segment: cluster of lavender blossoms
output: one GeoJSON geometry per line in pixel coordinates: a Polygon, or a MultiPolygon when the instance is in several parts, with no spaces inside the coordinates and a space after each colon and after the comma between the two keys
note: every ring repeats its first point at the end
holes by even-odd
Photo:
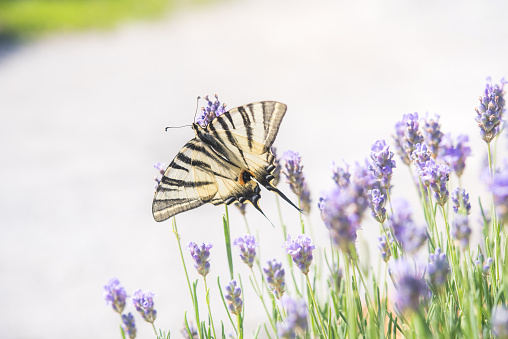
{"type": "Polygon", "coordinates": [[[385,194],[378,189],[368,190],[369,198],[371,205],[372,215],[377,222],[382,223],[385,221],[386,217],[386,207],[385,209],[387,199],[385,194]]]}
{"type": "Polygon", "coordinates": [[[303,166],[301,163],[301,156],[296,152],[290,151],[284,152],[283,157],[285,161],[285,167],[282,172],[283,172],[286,178],[286,182],[289,184],[291,191],[299,197],[300,203],[301,208],[308,213],[310,210],[311,203],[310,196],[310,191],[309,189],[303,173],[303,166]]]}
{"type": "Polygon", "coordinates": [[[198,273],[204,277],[210,272],[210,265],[209,261],[210,253],[210,249],[214,246],[210,243],[198,245],[193,242],[189,242],[187,247],[189,250],[194,261],[194,266],[198,273]]]}
{"type": "Polygon", "coordinates": [[[241,298],[242,292],[240,286],[237,286],[237,281],[233,280],[227,284],[225,288],[226,292],[225,296],[226,302],[231,313],[236,315],[240,315],[242,310],[243,305],[242,296],[241,298]]]}
{"type": "Polygon", "coordinates": [[[459,178],[461,177],[465,168],[465,164],[466,158],[471,155],[471,149],[468,145],[469,139],[467,135],[459,135],[457,138],[457,142],[458,143],[454,144],[452,139],[451,134],[446,134],[443,138],[440,145],[439,158],[451,167],[455,173],[459,178]]]}
{"type": "Polygon", "coordinates": [[[468,216],[471,212],[471,205],[469,202],[469,196],[464,189],[457,188],[452,191],[450,197],[453,205],[452,208],[455,213],[455,217],[452,226],[452,230],[451,230],[453,238],[457,240],[460,244],[463,249],[469,245],[469,241],[471,233],[471,228],[469,225],[469,220],[468,216]]]}
{"type": "Polygon", "coordinates": [[[210,101],[208,96],[204,96],[203,99],[207,101],[207,106],[201,109],[201,114],[196,118],[196,122],[203,127],[205,127],[216,117],[226,112],[225,111],[226,104],[221,104],[219,101],[217,94],[216,93],[214,102],[210,101]]]}
{"type": "Polygon", "coordinates": [[[394,137],[396,145],[397,151],[402,160],[406,165],[410,165],[411,162],[410,157],[415,148],[416,144],[421,144],[424,139],[421,132],[419,130],[419,123],[418,113],[412,114],[404,114],[402,120],[397,122],[395,127],[396,131],[396,135],[394,137]]]}
{"type": "Polygon", "coordinates": [[[378,238],[378,249],[380,250],[383,261],[388,262],[391,256],[391,252],[390,245],[388,241],[386,236],[381,236],[379,237],[378,238]]]}
{"type": "MultiPolygon", "coordinates": [[[[153,166],[158,172],[161,176],[163,176],[165,171],[164,165],[166,164],[162,163],[162,164],[158,162],[154,164],[153,165],[153,166]]],[[[157,176],[154,176],[153,178],[155,182],[155,187],[154,185],[155,190],[157,189],[161,179],[157,176]]]]}
{"type": "Polygon", "coordinates": [[[243,237],[239,237],[234,240],[233,244],[239,247],[241,252],[240,256],[243,262],[247,264],[251,269],[253,265],[256,252],[256,248],[258,245],[254,236],[247,234],[246,233],[243,237]]]}
{"type": "Polygon", "coordinates": [[[503,100],[505,79],[501,79],[501,85],[492,85],[492,81],[488,77],[485,91],[479,99],[479,106],[475,109],[477,113],[475,119],[480,129],[480,136],[486,143],[490,143],[499,133],[503,117],[505,100],[503,100]]]}
{"type": "Polygon", "coordinates": [[[277,299],[281,299],[286,289],[285,278],[285,272],[282,266],[282,262],[277,262],[274,258],[273,260],[267,262],[267,267],[263,268],[266,278],[266,280],[270,289],[273,294],[277,299]]]}
{"type": "Polygon", "coordinates": [[[154,300],[153,302],[154,293],[148,291],[144,292],[139,289],[134,292],[134,296],[132,298],[132,302],[137,311],[141,314],[144,320],[152,324],[155,320],[158,312],[154,308],[154,300]]]}
{"type": "Polygon", "coordinates": [[[111,304],[114,311],[120,314],[122,313],[125,307],[126,303],[127,294],[124,288],[120,284],[119,280],[116,278],[112,278],[104,287],[104,296],[107,304],[111,304]]]}
{"type": "Polygon", "coordinates": [[[431,284],[436,288],[441,288],[446,281],[450,272],[450,268],[446,254],[442,252],[441,248],[437,247],[434,253],[429,254],[429,262],[427,267],[427,271],[430,277],[431,284]]]}
{"type": "Polygon", "coordinates": [[[137,332],[135,324],[134,316],[130,312],[126,315],[122,315],[122,325],[121,325],[123,330],[126,334],[128,338],[133,339],[135,339],[137,332]]]}
{"type": "Polygon", "coordinates": [[[422,129],[424,134],[424,138],[429,146],[432,156],[435,160],[439,153],[440,144],[443,137],[443,133],[441,131],[441,127],[439,121],[440,116],[436,115],[432,118],[427,114],[422,120],[422,129]]]}
{"type": "Polygon", "coordinates": [[[437,204],[443,206],[448,201],[449,195],[448,190],[446,186],[449,179],[449,175],[451,171],[449,165],[439,165],[432,159],[424,163],[417,170],[423,184],[428,187],[433,191],[432,195],[437,204]]]}
{"type": "Polygon", "coordinates": [[[312,243],[311,238],[303,234],[297,236],[296,240],[292,241],[290,235],[288,235],[287,240],[284,245],[286,253],[290,255],[294,263],[299,267],[303,274],[307,275],[309,271],[309,268],[313,259],[313,255],[312,252],[315,247],[312,243]]]}
{"type": "Polygon", "coordinates": [[[478,259],[474,262],[476,266],[481,267],[483,273],[487,275],[488,275],[491,268],[493,262],[493,258],[489,257],[484,261],[484,255],[481,253],[479,253],[477,258],[478,259]]]}
{"type": "Polygon", "coordinates": [[[393,172],[393,168],[397,166],[393,159],[394,153],[390,151],[389,147],[384,140],[378,140],[372,145],[371,150],[370,157],[372,161],[368,168],[373,174],[380,183],[381,187],[387,190],[390,188],[390,183],[393,172]]]}
{"type": "Polygon", "coordinates": [[[420,268],[416,266],[416,263],[411,263],[403,259],[398,259],[389,267],[389,274],[396,289],[396,293],[394,302],[396,307],[400,313],[404,313],[408,311],[417,311],[428,298],[430,292],[426,283],[424,274],[420,268]]]}
{"type": "Polygon", "coordinates": [[[391,218],[389,224],[393,231],[396,240],[398,241],[405,252],[412,253],[416,252],[424,243],[427,239],[427,232],[425,226],[417,226],[412,219],[412,212],[409,204],[406,200],[400,199],[394,199],[393,202],[394,214],[391,218]]]}
{"type": "Polygon", "coordinates": [[[284,297],[282,301],[283,305],[286,310],[286,318],[284,322],[277,324],[277,333],[280,338],[289,339],[293,339],[297,337],[297,336],[306,332],[308,328],[308,324],[307,320],[308,312],[307,306],[304,299],[295,300],[288,297],[284,297]]]}
{"type": "Polygon", "coordinates": [[[234,206],[236,206],[241,214],[244,215],[246,214],[246,205],[248,204],[244,203],[236,202],[235,201],[234,206]]]}

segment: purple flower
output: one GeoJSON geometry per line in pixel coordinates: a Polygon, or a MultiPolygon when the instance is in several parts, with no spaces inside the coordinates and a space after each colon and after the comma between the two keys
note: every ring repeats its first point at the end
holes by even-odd
{"type": "Polygon", "coordinates": [[[193,242],[189,242],[187,247],[189,250],[194,261],[194,266],[198,273],[204,277],[210,272],[210,265],[209,260],[210,254],[210,250],[213,246],[211,243],[198,245],[193,242]]]}
{"type": "Polygon", "coordinates": [[[445,253],[442,253],[441,248],[437,247],[434,254],[431,253],[429,256],[428,271],[432,285],[438,288],[442,286],[445,283],[450,272],[450,267],[445,253]]]}
{"type": "Polygon", "coordinates": [[[457,143],[458,144],[454,145],[451,135],[449,134],[444,136],[440,146],[440,151],[439,158],[451,167],[456,174],[459,178],[461,177],[465,168],[465,162],[467,157],[471,155],[471,149],[468,145],[469,139],[467,135],[459,135],[457,138],[457,143]]]}
{"type": "Polygon", "coordinates": [[[246,213],[246,203],[235,202],[234,205],[235,206],[236,206],[242,215],[245,215],[246,213]]]}
{"type": "Polygon", "coordinates": [[[413,253],[417,251],[424,243],[427,238],[426,227],[422,226],[423,227],[418,226],[413,222],[411,210],[407,200],[395,199],[393,202],[394,214],[390,220],[390,226],[392,227],[395,238],[406,252],[413,253]]]}
{"type": "Polygon", "coordinates": [[[108,283],[108,284],[104,286],[104,296],[107,304],[111,304],[115,312],[121,314],[125,306],[127,295],[125,290],[120,284],[119,280],[113,277],[108,283]]]}
{"type": "Polygon", "coordinates": [[[504,168],[495,172],[494,177],[490,186],[494,199],[496,211],[503,223],[507,223],[508,219],[508,164],[505,164],[504,168]]]}
{"type": "Polygon", "coordinates": [[[284,323],[278,323],[277,328],[278,336],[281,338],[289,338],[294,339],[298,335],[304,334],[308,328],[308,324],[307,317],[308,313],[307,306],[304,299],[294,300],[289,297],[284,297],[282,301],[283,305],[286,310],[286,318],[284,323]]]}
{"type": "Polygon", "coordinates": [[[395,307],[402,313],[409,311],[415,311],[429,298],[429,290],[424,275],[421,268],[417,267],[416,263],[411,264],[411,263],[402,259],[398,259],[389,269],[389,274],[395,287],[396,291],[394,302],[395,302],[395,307]]]}
{"type": "Polygon", "coordinates": [[[437,204],[442,206],[448,201],[449,195],[446,185],[449,179],[450,168],[446,165],[437,165],[433,159],[432,159],[423,164],[422,164],[418,172],[423,184],[431,188],[433,192],[433,197],[437,204]]]}
{"type": "Polygon", "coordinates": [[[439,115],[434,115],[434,118],[429,118],[429,114],[426,114],[425,118],[422,119],[422,129],[424,136],[424,138],[430,149],[433,158],[435,159],[438,155],[439,146],[442,139],[443,135],[439,121],[439,115]]]}
{"type": "Polygon", "coordinates": [[[272,174],[274,177],[274,178],[271,183],[272,183],[273,186],[277,186],[280,180],[281,166],[280,162],[280,158],[277,156],[277,152],[276,148],[272,146],[271,149],[271,151],[274,157],[274,161],[273,164],[275,167],[274,172],[273,170],[272,174]]]}
{"type": "Polygon", "coordinates": [[[389,147],[384,140],[377,140],[371,148],[370,158],[372,159],[373,163],[368,167],[369,169],[377,179],[380,183],[381,187],[389,190],[391,178],[393,173],[393,169],[396,165],[394,160],[392,160],[394,155],[389,149],[389,147]]]}
{"type": "Polygon", "coordinates": [[[300,206],[305,212],[310,213],[311,205],[312,201],[310,195],[310,191],[309,189],[306,181],[304,181],[302,189],[302,192],[300,196],[300,206]]]}
{"type": "Polygon", "coordinates": [[[235,279],[227,284],[225,288],[226,292],[225,296],[226,302],[231,313],[238,315],[242,312],[243,302],[241,297],[242,293],[241,288],[237,284],[235,279]]]}
{"type": "Polygon", "coordinates": [[[292,192],[298,196],[301,196],[305,179],[303,172],[303,165],[301,165],[301,156],[296,152],[290,151],[286,151],[283,155],[285,162],[285,168],[282,172],[285,174],[287,183],[290,185],[292,192]]]}
{"type": "Polygon", "coordinates": [[[282,263],[278,262],[274,259],[267,262],[268,268],[263,268],[266,278],[267,282],[271,291],[277,299],[280,299],[283,295],[286,289],[285,278],[285,272],[282,267],[282,263]]]}
{"type": "Polygon", "coordinates": [[[380,236],[382,237],[378,237],[378,247],[381,252],[382,259],[386,262],[388,262],[391,256],[391,251],[390,246],[386,238],[386,236],[380,236]]]}
{"type": "Polygon", "coordinates": [[[397,152],[400,156],[402,160],[405,164],[410,165],[410,156],[414,150],[416,144],[423,142],[424,138],[419,130],[418,113],[412,114],[404,114],[402,120],[396,123],[396,133],[394,137],[396,144],[397,152]]]}
{"type": "Polygon", "coordinates": [[[311,238],[303,234],[302,235],[298,235],[296,240],[292,241],[290,235],[287,236],[287,240],[284,245],[287,254],[291,255],[294,263],[301,269],[302,273],[306,275],[308,274],[310,265],[313,259],[312,251],[316,248],[312,243],[311,238]]]}
{"type": "Polygon", "coordinates": [[[471,213],[471,205],[469,202],[469,194],[466,193],[464,189],[456,188],[451,192],[451,193],[450,197],[453,204],[453,211],[456,213],[465,214],[467,215],[471,213]]]}
{"type": "MultiPolygon", "coordinates": [[[[156,162],[158,163],[153,164],[153,167],[158,171],[161,176],[164,175],[165,170],[164,167],[164,163],[160,164],[162,163],[156,162]]],[[[154,178],[153,178],[156,183],[155,186],[155,188],[156,190],[160,182],[160,180],[158,176],[154,176],[154,178]]]]}
{"type": "Polygon", "coordinates": [[[137,311],[141,314],[144,320],[152,324],[155,320],[158,312],[154,308],[154,300],[153,302],[154,293],[148,291],[144,292],[139,289],[134,292],[134,296],[132,298],[132,302],[137,311]]]}
{"type": "Polygon", "coordinates": [[[508,309],[503,305],[498,305],[493,308],[492,313],[491,321],[492,331],[496,338],[503,339],[508,339],[508,309]]]}
{"type": "Polygon", "coordinates": [[[188,325],[189,331],[188,331],[186,326],[183,327],[180,332],[183,338],[188,339],[198,339],[199,337],[199,335],[197,329],[192,322],[189,322],[188,325]],[[189,333],[190,330],[190,335],[189,333]]]}
{"type": "Polygon", "coordinates": [[[386,194],[378,189],[368,190],[369,198],[371,203],[372,215],[377,222],[381,223],[385,222],[386,217],[386,194]]]}
{"type": "Polygon", "coordinates": [[[503,99],[504,92],[503,88],[505,83],[504,79],[501,79],[501,85],[493,85],[489,76],[483,95],[479,99],[479,106],[475,109],[477,113],[475,119],[480,129],[480,135],[483,140],[489,143],[498,135],[504,112],[504,97],[503,99]]]}
{"type": "Polygon", "coordinates": [[[350,184],[351,178],[351,174],[349,171],[349,165],[346,164],[345,168],[340,167],[333,164],[332,167],[333,175],[332,177],[336,184],[341,188],[347,188],[350,184]]]}
{"type": "Polygon", "coordinates": [[[197,123],[203,127],[205,127],[216,117],[224,113],[226,105],[220,103],[217,95],[215,95],[215,101],[213,102],[209,100],[208,96],[205,96],[203,99],[207,101],[207,107],[203,107],[200,114],[196,119],[196,123],[197,123]]]}
{"type": "Polygon", "coordinates": [[[425,163],[431,159],[432,153],[432,152],[428,150],[426,142],[421,144],[416,144],[414,150],[411,154],[411,158],[412,162],[416,165],[417,170],[421,168],[425,163]]]}
{"type": "Polygon", "coordinates": [[[241,252],[240,256],[243,262],[247,264],[251,268],[252,268],[254,260],[256,253],[256,248],[258,245],[254,236],[246,234],[242,237],[236,238],[233,243],[235,245],[239,247],[241,252]]]}
{"type": "Polygon", "coordinates": [[[134,317],[130,312],[126,315],[122,315],[122,322],[123,324],[121,325],[123,330],[126,334],[128,338],[133,339],[136,337],[136,330],[134,317]]]}
{"type": "Polygon", "coordinates": [[[482,270],[483,273],[487,275],[488,275],[489,272],[493,262],[493,259],[489,257],[488,257],[486,261],[484,263],[484,256],[481,252],[480,254],[479,252],[477,260],[475,260],[475,265],[480,266],[481,266],[482,270]]]}
{"type": "Polygon", "coordinates": [[[357,238],[357,232],[360,228],[361,211],[354,198],[349,194],[348,190],[342,190],[337,187],[321,199],[319,206],[321,211],[321,216],[325,225],[328,229],[331,237],[336,246],[348,254],[353,249],[357,238]]]}
{"type": "Polygon", "coordinates": [[[453,222],[452,227],[452,234],[453,238],[460,242],[461,247],[464,249],[469,245],[469,241],[471,233],[471,228],[469,225],[468,215],[464,214],[457,214],[453,222]]]}

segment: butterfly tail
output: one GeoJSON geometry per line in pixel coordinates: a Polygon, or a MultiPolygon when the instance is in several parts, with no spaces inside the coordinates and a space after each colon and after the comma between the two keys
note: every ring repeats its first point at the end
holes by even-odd
{"type": "Polygon", "coordinates": [[[271,223],[273,227],[275,227],[273,223],[271,221],[265,214],[260,207],[259,204],[260,195],[254,195],[250,198],[252,199],[247,199],[248,201],[252,203],[252,204],[267,220],[271,223]]]}
{"type": "Polygon", "coordinates": [[[296,209],[301,213],[304,213],[304,211],[298,207],[288,198],[279,190],[275,187],[270,184],[269,183],[265,184],[262,183],[265,188],[270,191],[272,191],[278,194],[283,199],[296,209]]]}

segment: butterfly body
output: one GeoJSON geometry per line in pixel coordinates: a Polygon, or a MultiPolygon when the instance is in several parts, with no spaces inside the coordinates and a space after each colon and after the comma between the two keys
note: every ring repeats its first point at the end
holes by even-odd
{"type": "Polygon", "coordinates": [[[269,190],[276,192],[293,206],[298,209],[292,202],[270,183],[273,179],[274,164],[274,156],[270,149],[277,134],[280,123],[286,111],[286,104],[270,101],[249,104],[235,108],[216,117],[205,127],[193,122],[192,126],[196,136],[184,146],[167,168],[156,191],[152,207],[153,216],[156,221],[163,221],[177,214],[208,203],[216,205],[250,201],[263,215],[259,205],[260,191],[259,183],[269,190]]]}

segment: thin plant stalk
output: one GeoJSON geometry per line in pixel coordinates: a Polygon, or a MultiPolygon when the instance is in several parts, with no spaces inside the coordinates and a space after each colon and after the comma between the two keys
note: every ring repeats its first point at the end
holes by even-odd
{"type": "Polygon", "coordinates": [[[208,309],[209,316],[212,329],[214,336],[214,338],[217,338],[217,336],[215,332],[215,328],[214,326],[212,313],[210,307],[209,288],[208,290],[206,276],[203,277],[204,281],[205,288],[206,294],[206,301],[208,309]]]}
{"type": "Polygon", "coordinates": [[[328,338],[327,333],[323,324],[322,318],[313,292],[312,286],[309,279],[308,274],[305,275],[307,281],[308,289],[311,296],[314,307],[318,316],[318,317],[320,324],[322,333],[325,338],[328,338]]]}

